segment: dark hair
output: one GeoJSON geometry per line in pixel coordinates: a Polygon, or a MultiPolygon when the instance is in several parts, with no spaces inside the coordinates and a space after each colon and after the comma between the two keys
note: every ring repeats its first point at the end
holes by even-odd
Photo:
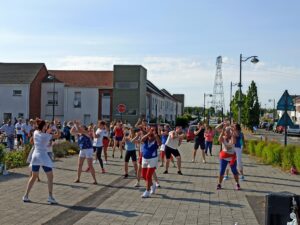
{"type": "Polygon", "coordinates": [[[37,122],[38,128],[37,126],[38,130],[42,131],[42,130],[46,123],[44,120],[37,120],[37,122]]]}
{"type": "Polygon", "coordinates": [[[241,127],[240,124],[237,123],[236,125],[236,129],[239,131],[241,131],[241,127]]]}

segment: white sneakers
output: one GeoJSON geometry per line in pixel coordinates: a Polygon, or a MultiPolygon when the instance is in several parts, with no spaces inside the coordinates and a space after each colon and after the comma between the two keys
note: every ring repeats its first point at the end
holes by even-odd
{"type": "Polygon", "coordinates": [[[151,187],[150,194],[152,194],[150,195],[155,194],[156,188],[156,184],[153,184],[151,187]]]}
{"type": "Polygon", "coordinates": [[[23,196],[22,199],[24,203],[31,202],[29,198],[27,197],[29,196],[23,196]]]}
{"type": "Polygon", "coordinates": [[[49,196],[47,201],[48,201],[49,204],[58,204],[58,202],[51,196],[49,196]]]}
{"type": "Polygon", "coordinates": [[[98,161],[99,160],[93,160],[93,164],[96,164],[98,161]]]}
{"type": "Polygon", "coordinates": [[[144,198],[149,198],[151,194],[149,193],[151,192],[146,190],[141,197],[144,198]]]}

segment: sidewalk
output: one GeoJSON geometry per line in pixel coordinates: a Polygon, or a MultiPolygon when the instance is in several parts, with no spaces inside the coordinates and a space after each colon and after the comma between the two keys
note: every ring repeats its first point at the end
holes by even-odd
{"type": "Polygon", "coordinates": [[[82,173],[82,183],[78,184],[72,183],[76,176],[77,157],[66,158],[56,162],[56,168],[54,172],[54,195],[60,205],[47,205],[47,184],[45,174],[41,173],[42,182],[36,183],[30,196],[33,203],[24,204],[21,200],[28,178],[28,168],[24,168],[12,170],[9,176],[0,176],[1,203],[0,208],[0,224],[83,224],[162,224],[218,224],[231,225],[235,223],[242,224],[257,225],[258,223],[253,211],[247,200],[247,196],[263,196],[271,192],[287,191],[300,194],[300,177],[291,175],[270,166],[262,165],[244,154],[246,181],[241,182],[242,191],[235,191],[232,177],[223,184],[224,190],[216,191],[218,168],[219,170],[218,157],[208,157],[208,163],[203,164],[199,157],[197,163],[190,162],[193,145],[185,142],[181,147],[183,162],[182,168],[183,176],[177,175],[177,169],[171,167],[168,174],[162,174],[164,168],[159,168],[157,173],[162,187],[157,190],[157,194],[148,199],[144,199],[140,197],[145,188],[134,188],[135,180],[132,176],[127,179],[123,179],[123,161],[119,158],[111,159],[106,168],[109,173],[101,174],[99,165],[95,165],[97,172],[98,185],[92,185],[92,179],[89,173],[82,173]]]}

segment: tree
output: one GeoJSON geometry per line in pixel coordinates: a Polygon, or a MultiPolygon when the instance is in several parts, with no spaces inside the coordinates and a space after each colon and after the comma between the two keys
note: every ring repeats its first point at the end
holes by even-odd
{"type": "Polygon", "coordinates": [[[252,130],[253,128],[253,126],[257,126],[259,123],[260,112],[260,108],[257,91],[257,87],[254,81],[252,81],[248,89],[247,94],[246,101],[244,102],[245,114],[245,123],[244,123],[248,128],[252,130]]]}
{"type": "MultiPolygon", "coordinates": [[[[238,121],[238,113],[239,109],[238,105],[239,99],[239,93],[238,89],[235,93],[235,94],[231,102],[232,117],[234,121],[238,121]]],[[[241,116],[241,121],[244,125],[245,119],[245,111],[246,111],[245,107],[242,107],[241,116]]],[[[242,95],[241,96],[242,102],[245,102],[246,97],[247,96],[242,93],[241,93],[242,95]]]]}

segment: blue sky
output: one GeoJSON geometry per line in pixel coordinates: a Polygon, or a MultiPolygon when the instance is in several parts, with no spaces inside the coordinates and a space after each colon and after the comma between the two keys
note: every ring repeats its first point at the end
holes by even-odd
{"type": "Polygon", "coordinates": [[[155,0],[93,0],[77,1],[61,0],[35,1],[31,0],[25,1],[3,1],[0,10],[0,62],[45,62],[48,69],[112,69],[114,64],[143,64],[148,70],[148,78],[161,88],[166,88],[172,93],[184,93],[186,97],[186,105],[203,106],[203,93],[212,93],[214,78],[216,71],[215,62],[217,56],[222,55],[224,60],[223,71],[225,102],[227,107],[229,101],[229,81],[238,82],[239,70],[239,53],[246,56],[259,55],[260,63],[254,65],[249,62],[243,63],[243,91],[249,85],[252,79],[256,80],[260,100],[263,106],[271,107],[270,98],[278,100],[286,88],[292,94],[300,94],[300,63],[300,22],[300,2],[296,0],[281,1],[261,0],[244,1],[228,0],[224,1],[210,0],[192,0],[188,1],[170,0],[159,1],[155,0]]]}

